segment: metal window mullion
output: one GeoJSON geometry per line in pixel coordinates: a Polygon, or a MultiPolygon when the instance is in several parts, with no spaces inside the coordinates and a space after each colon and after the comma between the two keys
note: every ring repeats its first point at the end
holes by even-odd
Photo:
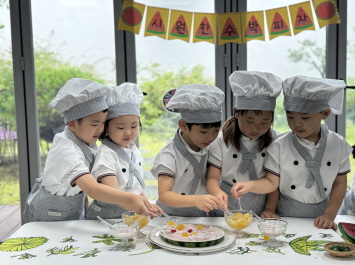
{"type": "MultiPolygon", "coordinates": [[[[336,1],[341,20],[341,24],[332,24],[327,26],[326,37],[326,78],[339,79],[346,81],[346,65],[347,61],[346,57],[347,51],[347,0],[338,0],[336,1]]],[[[346,124],[346,119],[345,115],[346,109],[346,94],[344,93],[343,115],[336,115],[332,114],[326,119],[326,123],[330,130],[332,130],[344,136],[344,138],[346,134],[345,130],[346,124]]]]}
{"type": "Polygon", "coordinates": [[[14,87],[18,145],[18,157],[21,206],[22,213],[24,208],[26,199],[34,183],[36,178],[40,176],[39,130],[38,123],[37,96],[35,81],[35,74],[32,31],[31,12],[31,1],[10,0],[11,32],[13,60],[14,87]]]}

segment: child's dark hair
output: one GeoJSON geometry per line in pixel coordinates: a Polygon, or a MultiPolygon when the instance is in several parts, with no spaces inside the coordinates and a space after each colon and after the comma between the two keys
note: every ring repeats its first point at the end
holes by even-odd
{"type": "MultiPolygon", "coordinates": [[[[107,133],[107,130],[110,120],[106,120],[105,123],[104,129],[100,136],[99,135],[99,139],[100,141],[106,138],[110,138],[109,137],[107,133]]],[[[141,121],[139,116],[138,118],[139,120],[140,132],[142,132],[142,126],[141,121]]]]}
{"type": "MultiPolygon", "coordinates": [[[[239,152],[240,150],[240,139],[242,135],[242,133],[240,129],[238,124],[238,120],[235,118],[235,114],[239,113],[238,114],[243,116],[247,114],[249,110],[241,110],[237,110],[236,113],[225,122],[222,129],[224,141],[228,148],[228,144],[231,143],[239,152]]],[[[272,141],[271,126],[268,131],[263,135],[259,137],[259,151],[260,151],[267,147],[272,141]]],[[[249,111],[253,111],[257,116],[261,115],[261,111],[259,110],[251,110],[249,111]]],[[[272,112],[272,117],[271,124],[273,123],[274,117],[274,112],[272,112]]]]}
{"type": "Polygon", "coordinates": [[[352,148],[352,153],[354,159],[355,157],[355,145],[353,145],[352,148]]]}
{"type": "Polygon", "coordinates": [[[198,123],[200,124],[194,123],[186,123],[188,128],[189,128],[190,131],[192,126],[193,125],[202,125],[200,126],[204,129],[214,128],[218,128],[221,127],[221,121],[217,122],[211,123],[198,123]]]}
{"type": "MultiPolygon", "coordinates": [[[[83,118],[79,118],[81,119],[77,119],[77,120],[80,125],[83,118]]],[[[108,112],[108,109],[106,109],[104,110],[100,111],[104,113],[108,112]]]]}

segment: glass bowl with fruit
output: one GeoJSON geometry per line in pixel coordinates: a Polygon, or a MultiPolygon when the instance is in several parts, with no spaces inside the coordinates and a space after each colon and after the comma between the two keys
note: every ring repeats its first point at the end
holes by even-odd
{"type": "Polygon", "coordinates": [[[236,238],[245,238],[249,237],[249,234],[243,231],[243,229],[250,225],[253,219],[253,215],[249,212],[244,210],[231,210],[229,211],[224,213],[224,217],[226,222],[228,225],[236,230],[236,238]]]}
{"type": "Polygon", "coordinates": [[[146,212],[141,215],[137,214],[133,211],[127,211],[129,212],[124,212],[122,215],[122,221],[129,226],[130,226],[136,222],[137,220],[138,224],[138,228],[139,230],[137,234],[137,238],[144,238],[148,235],[146,233],[141,231],[141,229],[145,227],[149,222],[151,220],[151,216],[148,215],[147,212],[146,212]]]}

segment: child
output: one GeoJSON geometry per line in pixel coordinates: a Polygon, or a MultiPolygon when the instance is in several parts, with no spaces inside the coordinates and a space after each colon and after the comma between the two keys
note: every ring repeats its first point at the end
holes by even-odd
{"type": "Polygon", "coordinates": [[[193,84],[178,87],[176,92],[167,105],[167,108],[173,108],[179,110],[181,117],[178,123],[180,128],[177,132],[159,152],[154,161],[154,165],[151,171],[154,177],[158,178],[158,186],[159,198],[156,203],[168,214],[182,216],[207,216],[206,212],[217,208],[223,204],[216,197],[207,194],[205,185],[206,179],[208,147],[216,139],[221,125],[221,118],[222,110],[221,105],[224,99],[224,93],[216,87],[207,85],[193,84]]]}
{"type": "MultiPolygon", "coordinates": [[[[226,121],[216,140],[210,145],[208,162],[210,165],[208,170],[206,187],[210,194],[215,196],[228,205],[229,209],[234,210],[239,209],[238,202],[232,195],[235,183],[243,181],[254,180],[265,177],[265,172],[263,168],[266,153],[265,149],[271,142],[275,138],[278,133],[270,127],[273,121],[276,99],[282,91],[282,79],[270,73],[257,72],[251,71],[235,71],[229,78],[231,88],[236,98],[235,105],[233,109],[234,115],[226,121]]],[[[264,194],[248,193],[241,200],[241,207],[259,214],[263,211],[266,199],[264,194]]],[[[223,216],[223,212],[218,210],[213,213],[218,216],[223,216]]]]}
{"type": "Polygon", "coordinates": [[[274,209],[277,203],[277,212],[280,216],[299,217],[315,217],[314,225],[319,228],[327,229],[331,228],[336,229],[335,218],[346,191],[346,175],[350,170],[349,156],[351,148],[342,136],[329,130],[325,124],[320,122],[330,116],[330,112],[341,115],[345,84],[340,80],[324,79],[301,76],[296,76],[283,81],[284,103],[288,124],[292,131],[279,135],[268,148],[268,155],[264,168],[268,171],[266,178],[256,181],[238,183],[235,194],[237,197],[249,191],[257,193],[266,193],[276,190],[279,185],[280,197],[278,202],[274,200],[274,209]]]}
{"type": "MultiPolygon", "coordinates": [[[[104,132],[100,136],[102,143],[96,156],[95,162],[92,170],[92,174],[97,180],[97,181],[126,193],[130,193],[145,197],[144,190],[145,185],[143,179],[143,159],[139,150],[133,141],[137,138],[140,127],[140,106],[143,98],[143,94],[137,85],[132,83],[124,83],[119,86],[113,88],[108,98],[108,102],[109,106],[107,119],[104,132]]],[[[110,219],[117,218],[121,218],[122,213],[126,212],[127,209],[118,205],[104,202],[95,199],[90,205],[86,214],[86,219],[97,219],[98,214],[102,218],[106,218],[110,219]]],[[[152,205],[154,212],[158,214],[162,213],[160,206],[152,205]]]]}
{"type": "MultiPolygon", "coordinates": [[[[347,191],[344,199],[338,212],[338,215],[350,215],[355,216],[355,174],[354,174],[349,191],[347,191]]],[[[353,146],[352,147],[352,153],[354,159],[355,157],[355,145],[353,146]]]]}
{"type": "Polygon", "coordinates": [[[109,93],[110,88],[93,81],[79,78],[69,80],[59,91],[51,106],[55,109],[63,113],[66,126],[64,131],[55,135],[52,146],[48,154],[43,174],[41,186],[36,192],[32,192],[28,197],[29,211],[29,221],[59,221],[84,219],[84,207],[85,193],[94,198],[111,203],[115,203],[136,211],[141,212],[152,208],[146,198],[133,194],[125,193],[104,185],[99,184],[90,173],[94,160],[94,154],[97,150],[96,142],[103,130],[107,114],[108,105],[105,97],[109,93]]]}

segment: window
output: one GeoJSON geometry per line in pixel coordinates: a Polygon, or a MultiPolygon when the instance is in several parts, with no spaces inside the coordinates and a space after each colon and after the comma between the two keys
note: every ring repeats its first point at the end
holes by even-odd
{"type": "MultiPolygon", "coordinates": [[[[303,75],[317,77],[325,77],[325,47],[326,27],[320,29],[316,26],[316,31],[304,31],[294,36],[282,36],[269,40],[267,36],[265,41],[252,40],[248,42],[247,69],[250,71],[261,71],[270,72],[278,76],[283,79],[297,75],[303,75]],[[311,65],[313,60],[316,65],[311,65]]],[[[279,0],[263,1],[252,0],[247,2],[248,11],[254,11],[265,10],[287,6],[300,3],[300,0],[277,1],[279,0]]],[[[275,113],[274,128],[280,132],[284,132],[289,130],[286,119],[286,116],[283,107],[283,98],[281,95],[277,100],[277,105],[275,113]]],[[[316,17],[313,12],[314,19],[316,17]]]]}
{"type": "MultiPolygon", "coordinates": [[[[181,85],[196,83],[214,85],[215,59],[215,45],[206,42],[192,43],[188,43],[181,40],[167,40],[154,36],[144,37],[144,30],[145,20],[143,22],[140,34],[136,36],[137,75],[138,83],[142,91],[147,92],[142,104],[142,120],[143,130],[139,138],[139,143],[140,149],[145,160],[144,177],[146,184],[146,191],[147,197],[151,200],[157,200],[157,181],[150,172],[155,157],[161,148],[165,145],[169,138],[174,136],[178,127],[177,123],[180,118],[180,114],[167,112],[163,107],[162,101],[164,93],[171,89],[175,89],[181,85]]],[[[163,1],[141,0],[137,2],[151,6],[191,12],[199,12],[214,13],[214,0],[201,0],[163,1]]]]}

